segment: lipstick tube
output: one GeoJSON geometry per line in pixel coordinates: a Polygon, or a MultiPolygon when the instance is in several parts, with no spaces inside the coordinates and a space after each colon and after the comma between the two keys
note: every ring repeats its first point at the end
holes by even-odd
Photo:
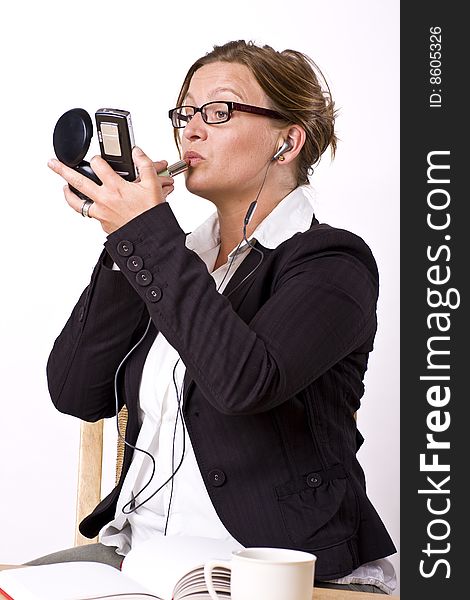
{"type": "Polygon", "coordinates": [[[173,177],[187,170],[189,165],[186,161],[182,160],[168,166],[166,169],[157,173],[160,176],[168,176],[173,177]]]}

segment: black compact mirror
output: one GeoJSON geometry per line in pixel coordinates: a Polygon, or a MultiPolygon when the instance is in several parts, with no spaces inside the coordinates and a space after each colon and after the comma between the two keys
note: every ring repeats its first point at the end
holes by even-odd
{"type": "MultiPolygon", "coordinates": [[[[102,183],[91,168],[90,163],[84,160],[84,158],[89,148],[93,134],[93,127],[92,120],[88,112],[81,108],[74,108],[63,114],[56,123],[53,134],[53,145],[56,156],[59,160],[71,168],[73,168],[99,185],[102,183]]],[[[83,199],[88,199],[86,196],[71,186],[73,192],[83,199]]]]}

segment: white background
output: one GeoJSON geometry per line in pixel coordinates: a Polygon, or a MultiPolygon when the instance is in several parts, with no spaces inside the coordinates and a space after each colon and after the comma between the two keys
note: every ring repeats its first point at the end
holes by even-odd
{"type": "MultiPolygon", "coordinates": [[[[45,367],[50,348],[89,278],[105,237],[98,223],[84,219],[69,208],[62,197],[62,181],[45,166],[52,153],[52,132],[59,115],[73,107],[83,107],[92,115],[104,105],[131,110],[136,141],[153,159],[178,160],[166,111],[173,106],[186,70],[196,58],[229,39],[251,39],[279,50],[290,47],[308,53],[324,71],[340,113],[336,124],[340,141],[335,162],[325,157],[311,180],[316,190],[316,214],[320,221],[351,230],[364,238],[373,250],[380,269],[379,328],[365,381],[366,391],[357,421],[366,441],[358,456],[366,473],[369,494],[398,547],[399,543],[399,1],[390,0],[327,1],[311,0],[174,1],[164,4],[155,0],[67,2],[50,0],[10,3],[3,9],[0,35],[1,79],[1,153],[2,179],[0,213],[2,259],[0,381],[0,563],[17,563],[73,545],[79,422],[55,411],[48,396],[45,367]]],[[[169,201],[184,230],[190,231],[214,210],[211,204],[187,194],[182,175],[169,201]]],[[[114,425],[110,420],[106,429],[107,446],[105,492],[109,491],[113,479],[114,425]]],[[[99,152],[95,137],[87,158],[99,152]]],[[[397,554],[392,559],[398,571],[397,554]]]]}

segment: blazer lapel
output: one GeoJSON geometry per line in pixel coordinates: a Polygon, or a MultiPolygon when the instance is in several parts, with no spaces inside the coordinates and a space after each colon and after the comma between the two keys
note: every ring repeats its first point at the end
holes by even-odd
{"type": "MultiPolygon", "coordinates": [[[[224,296],[228,297],[235,311],[237,310],[253,283],[261,264],[262,258],[259,252],[252,249],[245,258],[235,272],[222,293],[224,296]]],[[[257,249],[261,250],[264,255],[272,251],[266,248],[256,241],[254,245],[257,249]]]]}

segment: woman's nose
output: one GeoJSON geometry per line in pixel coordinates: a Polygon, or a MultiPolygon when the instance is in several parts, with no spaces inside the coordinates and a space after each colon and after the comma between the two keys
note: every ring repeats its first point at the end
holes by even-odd
{"type": "Polygon", "coordinates": [[[204,121],[200,112],[197,112],[191,119],[186,126],[183,133],[184,137],[188,139],[201,138],[205,138],[207,134],[207,125],[204,121]]]}

